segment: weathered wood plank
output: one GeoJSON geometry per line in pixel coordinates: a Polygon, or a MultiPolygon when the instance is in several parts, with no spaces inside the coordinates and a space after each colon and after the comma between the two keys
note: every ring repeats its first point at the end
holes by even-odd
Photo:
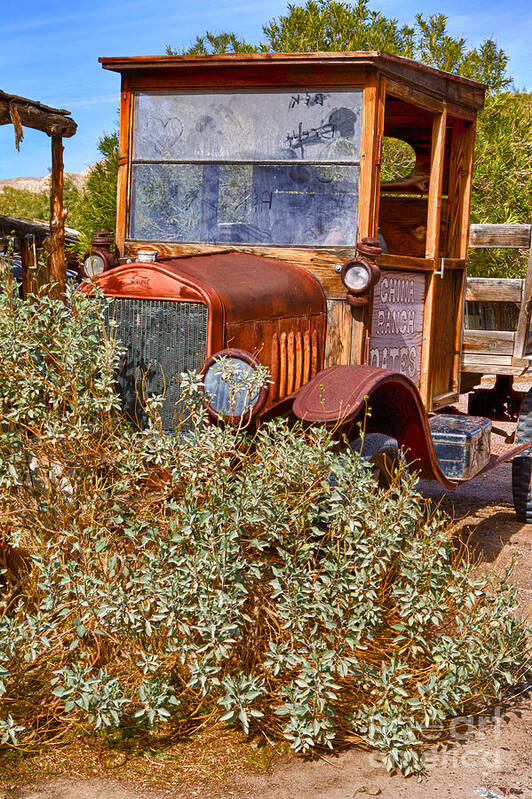
{"type": "MultiPolygon", "coordinates": [[[[427,224],[427,197],[423,198],[408,196],[391,196],[387,193],[381,197],[379,224],[390,254],[406,254],[410,256],[421,258],[425,257],[427,224]]],[[[442,219],[440,223],[440,235],[445,237],[446,200],[442,200],[442,219]]]]}
{"type": "MultiPolygon", "coordinates": [[[[269,74],[275,70],[283,73],[287,79],[293,79],[293,73],[299,64],[310,68],[317,78],[323,80],[324,66],[328,74],[334,71],[334,65],[343,66],[347,79],[355,70],[367,68],[378,70],[387,76],[396,79],[399,85],[409,85],[436,98],[468,107],[472,110],[482,108],[486,88],[480,84],[463,77],[449,74],[405,58],[377,51],[350,52],[230,54],[203,56],[165,56],[100,58],[103,68],[121,72],[129,72],[136,81],[146,72],[158,73],[164,70],[165,75],[179,73],[185,78],[197,71],[209,70],[214,73],[232,72],[231,65],[240,67],[241,72],[255,64],[266,75],[265,80],[272,80],[269,74]]],[[[228,79],[223,74],[217,80],[228,79]]]]}
{"type": "Polygon", "coordinates": [[[475,130],[475,125],[462,120],[452,119],[451,149],[448,197],[446,249],[440,247],[441,252],[445,251],[447,256],[454,257],[466,258],[469,233],[470,200],[473,165],[475,130]]]}
{"type": "Polygon", "coordinates": [[[515,333],[511,331],[485,330],[464,330],[463,339],[464,357],[471,352],[483,353],[501,355],[512,355],[514,346],[514,341],[515,333]]]}
{"type": "Polygon", "coordinates": [[[529,248],[531,245],[531,235],[532,225],[528,224],[475,224],[470,226],[469,239],[469,248],[529,248]]]}
{"type": "Polygon", "coordinates": [[[374,161],[374,169],[373,204],[371,218],[371,235],[376,237],[379,225],[379,209],[381,196],[379,189],[381,171],[382,149],[384,131],[386,88],[386,79],[381,75],[378,84],[377,98],[376,125],[373,163],[374,161]]]}
{"type": "Polygon", "coordinates": [[[462,196],[461,215],[462,217],[460,227],[459,252],[460,257],[464,259],[467,258],[470,223],[470,214],[472,187],[476,130],[476,116],[470,124],[466,124],[463,128],[465,138],[464,149],[465,147],[464,166],[466,171],[462,185],[463,198],[462,196]]]}
{"type": "Polygon", "coordinates": [[[355,248],[336,248],[328,250],[263,247],[256,247],[241,245],[231,245],[227,247],[218,245],[200,244],[189,244],[130,241],[126,241],[124,245],[124,254],[128,257],[134,257],[139,250],[147,246],[151,249],[155,249],[161,258],[177,257],[181,255],[204,254],[219,252],[230,250],[255,254],[291,262],[307,269],[318,278],[327,297],[333,299],[345,299],[346,291],[336,268],[355,256],[355,248]]]}
{"type": "Polygon", "coordinates": [[[22,267],[22,285],[24,299],[31,293],[33,293],[38,289],[36,278],[36,268],[37,264],[35,235],[27,234],[21,238],[20,251],[22,267]]]}
{"type": "Polygon", "coordinates": [[[516,330],[514,352],[514,358],[522,358],[528,350],[528,343],[532,309],[532,248],[529,254],[527,273],[523,286],[521,306],[516,330]]]}
{"type": "MultiPolygon", "coordinates": [[[[225,87],[233,89],[266,88],[285,86],[290,89],[303,87],[323,89],[324,81],[324,72],[313,63],[302,64],[276,65],[261,63],[238,65],[223,63],[223,69],[215,69],[204,60],[191,68],[182,69],[165,64],[160,68],[146,68],[134,73],[127,70],[122,73],[132,91],[209,89],[225,87]]],[[[327,77],[326,82],[328,87],[365,87],[367,64],[338,63],[327,67],[327,77]]],[[[228,55],[223,55],[221,59],[226,59],[228,55]]]]}
{"type": "Polygon", "coordinates": [[[364,90],[360,166],[359,189],[357,219],[357,239],[374,235],[373,226],[375,202],[375,189],[376,173],[375,166],[377,139],[378,133],[380,84],[376,73],[372,73],[367,76],[367,82],[364,90]]]}
{"type": "Polygon", "coordinates": [[[351,332],[352,320],[351,309],[346,301],[327,300],[327,332],[325,350],[325,367],[337,364],[341,364],[346,365],[350,363],[351,354],[350,350],[351,340],[351,332]]]}
{"type": "Polygon", "coordinates": [[[453,403],[456,402],[456,392],[452,391],[439,395],[435,395],[433,398],[433,408],[440,408],[453,403]]]}
{"type": "Polygon", "coordinates": [[[387,85],[387,90],[389,94],[413,105],[431,112],[432,113],[441,113],[443,109],[443,103],[441,99],[437,99],[430,95],[398,81],[392,78],[388,78],[387,85]]]}
{"type": "Polygon", "coordinates": [[[129,222],[127,216],[127,196],[128,192],[129,162],[131,131],[131,120],[132,112],[131,93],[125,89],[125,81],[122,79],[122,84],[120,104],[119,149],[117,184],[117,210],[115,242],[120,253],[124,253],[124,244],[128,233],[127,229],[129,222]]]}
{"type": "MultiPolygon", "coordinates": [[[[446,107],[442,113],[434,118],[432,132],[431,159],[425,251],[425,257],[431,259],[437,259],[439,251],[440,231],[440,222],[443,169],[445,153],[445,142],[447,115],[446,107]]],[[[433,376],[431,365],[432,359],[432,347],[437,344],[433,341],[434,314],[436,295],[436,283],[437,277],[433,271],[428,277],[427,286],[424,318],[420,381],[420,392],[427,411],[431,411],[431,383],[433,376]]]]}
{"type": "MultiPolygon", "coordinates": [[[[387,82],[387,90],[389,94],[410,103],[415,106],[429,111],[432,113],[441,113],[443,106],[442,100],[430,95],[404,83],[388,77],[387,82]]],[[[460,118],[471,121],[475,118],[475,112],[458,103],[447,100],[447,107],[448,113],[460,118]]]]}
{"type": "MultiPolygon", "coordinates": [[[[16,235],[25,235],[27,234],[35,236],[40,246],[43,239],[48,238],[50,231],[48,222],[42,222],[34,220],[28,220],[4,215],[0,215],[0,234],[12,235],[13,231],[16,235]]],[[[65,231],[65,242],[73,244],[79,242],[79,232],[66,226],[65,231]]]]}
{"type": "Polygon", "coordinates": [[[442,198],[442,185],[447,115],[445,107],[443,112],[434,118],[432,136],[432,148],[427,217],[427,226],[425,252],[425,258],[437,258],[439,253],[440,227],[440,217],[442,198]]]}
{"type": "Polygon", "coordinates": [[[432,334],[433,342],[431,357],[431,394],[440,396],[452,392],[457,396],[459,387],[459,381],[462,322],[464,270],[446,270],[442,277],[438,276],[435,285],[436,292],[434,321],[432,334]]]}
{"type": "Polygon", "coordinates": [[[52,135],[52,159],[50,204],[49,269],[50,283],[54,284],[52,291],[54,296],[63,297],[66,286],[66,260],[64,247],[65,239],[65,222],[66,212],[63,206],[63,147],[61,135],[52,135]]]}
{"type": "Polygon", "coordinates": [[[464,363],[479,364],[487,364],[491,363],[501,365],[512,363],[512,357],[509,355],[501,355],[489,353],[476,352],[464,352],[463,359],[464,363]]]}
{"type": "Polygon", "coordinates": [[[455,322],[454,337],[455,350],[454,351],[454,358],[452,370],[451,387],[458,399],[460,394],[461,368],[463,341],[463,332],[465,305],[464,298],[466,278],[466,271],[465,267],[458,273],[460,276],[457,283],[457,295],[456,299],[457,305],[457,310],[455,322]]]}
{"type": "Polygon", "coordinates": [[[503,302],[503,301],[520,303],[522,295],[523,283],[522,279],[498,278],[468,278],[466,285],[466,293],[465,297],[466,301],[484,301],[503,302]]]}
{"type": "Polygon", "coordinates": [[[351,307],[352,324],[351,333],[351,345],[350,364],[363,364],[367,359],[367,346],[369,342],[369,332],[370,326],[368,322],[369,310],[369,304],[365,306],[351,307]]]}
{"type": "Polygon", "coordinates": [[[513,365],[511,357],[505,356],[485,356],[482,358],[478,358],[472,355],[464,356],[462,368],[463,372],[481,375],[497,375],[497,374],[517,376],[523,374],[527,367],[517,366],[513,365]]]}
{"type": "Polygon", "coordinates": [[[376,259],[378,265],[382,268],[391,267],[389,268],[405,269],[409,270],[412,269],[424,271],[433,271],[435,267],[435,263],[434,259],[430,259],[415,257],[400,255],[383,254],[376,259]]]}

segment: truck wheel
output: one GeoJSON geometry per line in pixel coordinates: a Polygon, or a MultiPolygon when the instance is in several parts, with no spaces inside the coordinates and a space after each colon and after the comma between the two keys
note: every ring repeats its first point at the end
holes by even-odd
{"type": "MultiPolygon", "coordinates": [[[[512,485],[513,501],[516,515],[519,520],[528,523],[532,522],[531,466],[532,462],[530,449],[512,459],[512,485]]],[[[532,441],[532,389],[530,389],[525,396],[520,409],[516,431],[516,444],[527,440],[532,441]]]]}
{"type": "Polygon", "coordinates": [[[402,458],[397,440],[384,434],[372,433],[350,442],[349,445],[353,452],[357,452],[367,461],[372,464],[373,468],[379,487],[385,489],[389,488],[393,480],[394,474],[402,462],[402,458]]]}

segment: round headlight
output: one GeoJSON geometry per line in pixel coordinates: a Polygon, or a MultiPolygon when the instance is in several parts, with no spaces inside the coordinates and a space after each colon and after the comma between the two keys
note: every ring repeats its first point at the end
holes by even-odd
{"type": "Polygon", "coordinates": [[[374,264],[370,263],[362,258],[358,257],[344,264],[341,271],[341,278],[344,285],[350,294],[359,295],[367,293],[371,288],[379,279],[380,275],[380,268],[374,264]]]}
{"type": "Polygon", "coordinates": [[[89,254],[83,262],[83,272],[86,277],[93,277],[100,274],[104,272],[105,264],[104,259],[100,255],[94,254],[89,254]]]}
{"type": "Polygon", "coordinates": [[[213,416],[235,424],[242,422],[248,423],[263,407],[268,395],[268,386],[263,385],[263,379],[257,369],[258,363],[248,352],[235,349],[225,349],[208,358],[202,370],[204,391],[207,410],[213,416]]]}
{"type": "Polygon", "coordinates": [[[345,271],[342,275],[343,282],[347,289],[353,292],[361,292],[365,290],[369,287],[371,280],[371,274],[364,264],[361,263],[353,262],[345,271]]]}

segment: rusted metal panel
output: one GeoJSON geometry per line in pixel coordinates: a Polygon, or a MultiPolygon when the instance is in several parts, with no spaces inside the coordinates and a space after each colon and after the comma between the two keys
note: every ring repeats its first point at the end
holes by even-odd
{"type": "Polygon", "coordinates": [[[262,364],[268,367],[273,381],[270,391],[267,407],[290,394],[308,381],[322,365],[323,345],[320,352],[318,341],[324,342],[325,318],[323,314],[301,314],[286,318],[261,319],[226,325],[225,346],[242,348],[254,355],[262,364]],[[306,362],[303,347],[307,347],[306,362]],[[312,361],[315,368],[312,372],[312,361]]]}
{"type": "Polygon", "coordinates": [[[224,307],[228,324],[257,319],[283,318],[324,313],[325,298],[319,281],[307,271],[286,261],[231,251],[208,255],[200,255],[160,261],[169,272],[173,272],[178,279],[182,277],[189,280],[200,289],[215,293],[224,307]]]}
{"type": "MultiPolygon", "coordinates": [[[[199,286],[186,276],[179,276],[175,269],[169,269],[167,263],[139,264],[141,263],[121,265],[105,272],[98,278],[97,283],[107,297],[154,300],[172,300],[182,302],[200,302],[206,305],[208,310],[207,357],[223,347],[224,321],[224,307],[215,291],[207,286],[199,286]]],[[[93,283],[82,283],[80,290],[91,293],[93,283]]]]}
{"type": "Polygon", "coordinates": [[[289,332],[275,333],[272,338],[271,370],[272,378],[278,387],[271,399],[281,399],[304,385],[315,375],[317,365],[320,360],[320,354],[318,350],[318,335],[323,339],[323,320],[319,317],[301,317],[290,320],[291,328],[289,332]],[[314,371],[311,370],[314,363],[314,371]]]}

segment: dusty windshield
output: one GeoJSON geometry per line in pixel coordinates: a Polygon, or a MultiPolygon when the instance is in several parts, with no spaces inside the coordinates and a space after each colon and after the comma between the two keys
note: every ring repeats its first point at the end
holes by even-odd
{"type": "Polygon", "coordinates": [[[130,238],[138,240],[318,246],[349,246],[355,243],[362,109],[362,89],[349,91],[217,92],[140,93],[136,95],[131,185],[130,238]]]}

